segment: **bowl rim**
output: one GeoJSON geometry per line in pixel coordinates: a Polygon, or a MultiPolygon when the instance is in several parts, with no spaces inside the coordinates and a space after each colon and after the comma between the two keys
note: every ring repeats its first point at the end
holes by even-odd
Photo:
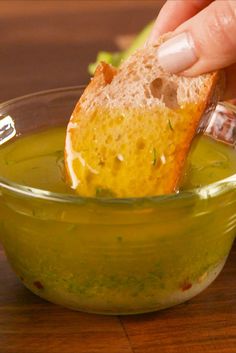
{"type": "MultiPolygon", "coordinates": [[[[175,200],[186,198],[193,198],[206,199],[218,196],[232,190],[232,189],[236,188],[236,173],[228,177],[201,187],[199,187],[166,195],[158,195],[138,197],[126,197],[122,198],[106,197],[88,197],[76,195],[53,192],[38,188],[31,187],[21,184],[16,183],[6,178],[0,176],[0,197],[2,193],[1,189],[18,195],[36,199],[65,203],[80,204],[91,202],[101,204],[134,204],[147,202],[156,203],[168,202],[175,200]]],[[[38,91],[8,100],[0,103],[0,110],[9,105],[17,103],[31,98],[43,96],[49,94],[66,92],[85,89],[86,85],[77,85],[73,86],[69,86],[38,91]]]]}

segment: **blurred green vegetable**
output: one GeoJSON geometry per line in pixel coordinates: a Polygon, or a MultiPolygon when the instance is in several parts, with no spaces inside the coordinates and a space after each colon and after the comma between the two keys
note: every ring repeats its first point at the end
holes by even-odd
{"type": "Polygon", "coordinates": [[[96,62],[94,63],[89,64],[88,68],[89,74],[93,75],[98,64],[102,61],[110,64],[114,66],[114,67],[118,67],[122,61],[129,57],[135,50],[144,44],[150,33],[153,25],[153,22],[151,22],[138,34],[131,45],[127,50],[119,52],[110,52],[102,51],[98,53],[96,60],[96,62]]]}

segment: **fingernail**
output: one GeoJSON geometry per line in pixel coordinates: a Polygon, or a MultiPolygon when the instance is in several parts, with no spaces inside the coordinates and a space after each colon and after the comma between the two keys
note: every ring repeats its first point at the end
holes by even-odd
{"type": "Polygon", "coordinates": [[[187,69],[193,65],[198,59],[195,52],[194,43],[189,33],[181,33],[163,43],[158,49],[157,53],[159,62],[163,69],[172,73],[177,73],[187,69]]]}

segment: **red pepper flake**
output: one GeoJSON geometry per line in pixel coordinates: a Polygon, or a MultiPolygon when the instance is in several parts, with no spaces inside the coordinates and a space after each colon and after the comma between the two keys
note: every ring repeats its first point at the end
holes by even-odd
{"type": "Polygon", "coordinates": [[[34,285],[37,289],[44,289],[44,286],[42,285],[40,281],[36,281],[33,283],[34,285]]]}
{"type": "Polygon", "coordinates": [[[186,281],[182,283],[181,286],[182,291],[184,291],[189,290],[192,286],[192,284],[188,281],[186,281]]]}

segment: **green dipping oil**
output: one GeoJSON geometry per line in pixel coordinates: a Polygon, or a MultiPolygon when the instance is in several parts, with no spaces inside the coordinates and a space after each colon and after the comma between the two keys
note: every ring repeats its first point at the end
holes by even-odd
{"type": "MultiPolygon", "coordinates": [[[[182,197],[181,192],[175,197],[159,202],[152,199],[124,202],[113,200],[105,201],[83,200],[83,202],[58,202],[57,198],[48,200],[41,197],[33,197],[3,188],[0,200],[0,233],[1,241],[9,261],[25,286],[44,299],[78,310],[100,313],[113,314],[139,313],[157,310],[172,306],[187,300],[199,293],[213,281],[222,269],[235,237],[236,214],[235,190],[205,199],[192,196],[182,197]]],[[[25,136],[21,136],[0,147],[0,176],[26,186],[67,194],[74,194],[73,190],[66,184],[64,162],[65,127],[57,127],[25,136]]],[[[181,189],[186,190],[205,185],[229,176],[236,172],[236,154],[233,148],[203,136],[200,137],[189,155],[181,189]]]]}

